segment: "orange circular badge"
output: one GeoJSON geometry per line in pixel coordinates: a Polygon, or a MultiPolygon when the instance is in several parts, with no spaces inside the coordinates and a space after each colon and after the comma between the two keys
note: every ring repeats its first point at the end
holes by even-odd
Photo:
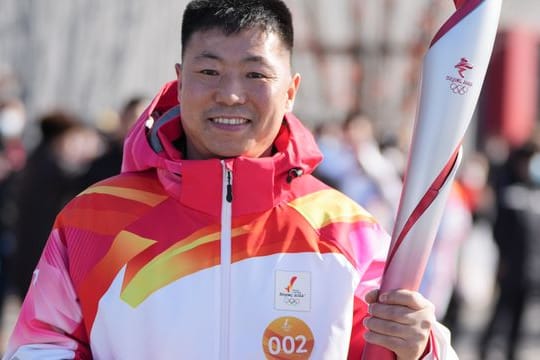
{"type": "Polygon", "coordinates": [[[305,360],[310,358],[314,345],[314,340],[313,333],[305,322],[295,317],[280,317],[271,322],[264,331],[262,342],[263,349],[266,359],[271,360],[305,360]]]}

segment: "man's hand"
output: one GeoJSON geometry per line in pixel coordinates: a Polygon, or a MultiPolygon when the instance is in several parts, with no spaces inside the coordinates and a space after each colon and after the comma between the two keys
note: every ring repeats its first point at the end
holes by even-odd
{"type": "Polygon", "coordinates": [[[418,359],[424,352],[429,339],[431,326],[435,323],[434,305],[418,292],[406,290],[395,290],[379,295],[378,289],[368,293],[365,298],[369,306],[369,316],[364,319],[364,325],[367,330],[363,338],[368,342],[382,346],[394,352],[399,360],[406,360],[418,359]]]}

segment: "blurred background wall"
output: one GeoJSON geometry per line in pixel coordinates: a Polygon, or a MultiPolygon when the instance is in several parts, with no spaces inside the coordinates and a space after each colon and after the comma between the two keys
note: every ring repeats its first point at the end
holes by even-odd
{"type": "MultiPolygon", "coordinates": [[[[179,61],[181,12],[187,0],[116,0],[112,2],[103,0],[0,0],[0,74],[12,73],[11,79],[4,78],[3,82],[12,81],[8,91],[16,93],[23,99],[31,118],[53,106],[62,106],[81,114],[86,122],[95,122],[110,108],[118,108],[123,100],[135,94],[152,95],[164,82],[174,78],[174,63],[179,61]]],[[[307,124],[340,120],[348,110],[361,108],[369,113],[385,131],[395,132],[412,121],[415,113],[419,68],[423,54],[435,32],[453,11],[453,2],[449,0],[338,0],[286,0],[293,10],[296,22],[297,44],[294,62],[296,68],[303,76],[303,87],[295,110],[307,124]]],[[[540,25],[540,2],[536,0],[504,0],[501,24],[501,31],[519,29],[525,33],[532,33],[531,41],[537,44],[540,25]]]]}

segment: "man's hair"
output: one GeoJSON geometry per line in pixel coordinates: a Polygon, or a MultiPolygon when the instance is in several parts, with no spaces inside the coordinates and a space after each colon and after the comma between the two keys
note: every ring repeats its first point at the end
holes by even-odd
{"type": "Polygon", "coordinates": [[[292,19],[290,11],[284,2],[280,0],[193,0],[187,5],[183,15],[181,42],[183,56],[186,46],[195,32],[216,29],[222,30],[225,35],[235,34],[247,29],[258,28],[266,32],[273,32],[278,35],[287,50],[292,53],[294,38],[292,19]]]}

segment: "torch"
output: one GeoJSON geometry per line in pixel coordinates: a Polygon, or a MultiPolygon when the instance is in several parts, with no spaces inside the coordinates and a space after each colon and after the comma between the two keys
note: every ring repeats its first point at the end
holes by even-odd
{"type": "MultiPolygon", "coordinates": [[[[496,34],[502,0],[454,0],[457,10],[441,27],[432,41],[423,62],[420,99],[405,174],[404,183],[381,285],[381,292],[397,289],[418,290],[448,196],[462,156],[461,144],[477,103],[490,58],[496,34]]],[[[367,343],[362,358],[368,360],[395,359],[395,354],[385,348],[367,343]]]]}

